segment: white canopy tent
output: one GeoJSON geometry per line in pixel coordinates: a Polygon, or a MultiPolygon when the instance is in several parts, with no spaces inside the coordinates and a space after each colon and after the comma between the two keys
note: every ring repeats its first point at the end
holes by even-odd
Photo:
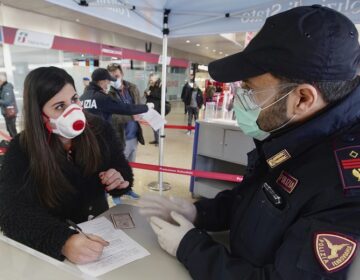
{"type": "MultiPolygon", "coordinates": [[[[85,1],[75,0],[47,0],[48,2],[110,22],[118,25],[127,27],[146,34],[163,39],[162,64],[162,91],[161,114],[165,118],[165,99],[167,51],[168,38],[238,32],[255,31],[260,29],[267,17],[292,8],[303,5],[321,4],[337,10],[345,14],[356,23],[360,21],[360,0],[322,0],[318,1],[304,0],[250,0],[136,0],[89,0],[85,1]]],[[[164,132],[164,126],[160,131],[159,156],[159,165],[163,166],[164,132]]],[[[159,181],[160,195],[162,192],[163,180],[162,173],[159,171],[159,181]]]]}

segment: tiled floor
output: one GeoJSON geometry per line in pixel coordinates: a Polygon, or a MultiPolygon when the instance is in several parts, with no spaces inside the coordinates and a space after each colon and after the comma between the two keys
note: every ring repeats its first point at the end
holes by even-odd
{"type": "MultiPolygon", "coordinates": [[[[193,132],[190,136],[186,134],[187,130],[171,129],[166,129],[165,132],[163,165],[173,167],[191,169],[193,142],[194,136],[193,132]]],[[[142,125],[146,144],[138,146],[136,162],[141,163],[158,164],[159,158],[159,149],[155,146],[147,143],[154,140],[153,131],[149,126],[143,126],[142,125]]],[[[191,199],[191,195],[189,189],[190,177],[188,176],[166,173],[163,176],[164,181],[170,183],[171,187],[171,190],[163,192],[163,195],[169,195],[178,196],[191,199]]],[[[134,169],[135,180],[134,191],[141,195],[149,192],[156,193],[150,190],[147,185],[151,182],[158,180],[158,172],[139,169],[134,169]]],[[[170,113],[166,116],[167,124],[187,125],[187,117],[184,113],[183,102],[172,102],[172,108],[170,113]]]]}
{"type": "MultiPolygon", "coordinates": [[[[190,169],[192,160],[193,139],[194,139],[193,133],[190,135],[186,135],[187,130],[171,129],[166,129],[165,131],[166,137],[164,141],[164,148],[163,165],[172,167],[176,167],[190,169]]],[[[143,125],[143,131],[146,144],[138,146],[136,162],[141,163],[158,164],[159,160],[159,148],[153,145],[149,144],[149,142],[154,140],[153,131],[149,126],[143,125]]],[[[172,195],[192,199],[189,190],[190,177],[188,176],[174,174],[164,173],[163,177],[164,181],[170,183],[171,187],[170,191],[164,191],[162,195],[172,195]]],[[[141,195],[148,192],[157,193],[148,189],[148,183],[158,180],[158,172],[139,169],[134,169],[135,181],[133,190],[137,193],[141,195]]],[[[184,114],[183,102],[172,102],[172,108],[170,113],[166,116],[167,124],[187,125],[187,115],[184,114]]],[[[0,130],[7,134],[5,127],[4,120],[0,117],[0,130]]],[[[129,202],[126,196],[124,196],[124,202],[129,202]]],[[[110,198],[109,201],[110,205],[113,205],[112,200],[110,198]]],[[[17,123],[20,123],[20,118],[17,123]]]]}

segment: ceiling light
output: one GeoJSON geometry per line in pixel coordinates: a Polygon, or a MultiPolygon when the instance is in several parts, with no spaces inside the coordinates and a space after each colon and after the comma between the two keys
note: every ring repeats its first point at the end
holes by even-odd
{"type": "Polygon", "coordinates": [[[206,46],[205,48],[208,49],[210,48],[206,46]]]}
{"type": "Polygon", "coordinates": [[[198,43],[195,45],[198,47],[201,45],[198,43]]]}
{"type": "Polygon", "coordinates": [[[74,21],[79,22],[80,22],[80,18],[79,20],[78,18],[74,21]]]}
{"type": "Polygon", "coordinates": [[[222,50],[221,52],[220,50],[219,54],[223,54],[222,50]]]}
{"type": "Polygon", "coordinates": [[[225,54],[225,56],[228,56],[228,54],[225,54]]]}
{"type": "Polygon", "coordinates": [[[216,52],[216,49],[211,50],[214,52],[216,52]]]}
{"type": "Polygon", "coordinates": [[[186,40],[186,43],[190,43],[190,40],[186,40]]]}

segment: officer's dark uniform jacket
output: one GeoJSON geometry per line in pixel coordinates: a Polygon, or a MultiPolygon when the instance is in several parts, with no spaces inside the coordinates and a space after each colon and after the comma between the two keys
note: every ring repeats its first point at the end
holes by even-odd
{"type": "Polygon", "coordinates": [[[91,81],[84,93],[80,98],[83,108],[87,111],[96,115],[98,115],[104,119],[111,122],[111,118],[112,114],[130,115],[134,115],[144,113],[148,111],[147,105],[138,104],[138,105],[122,103],[120,100],[115,99],[108,95],[103,92],[102,88],[95,83],[91,81]]]}
{"type": "Polygon", "coordinates": [[[177,257],[186,267],[194,279],[269,279],[292,280],[329,279],[346,279],[352,256],[356,254],[356,244],[360,237],[360,196],[357,190],[360,186],[360,122],[360,86],[355,91],[339,103],[324,111],[305,123],[282,134],[258,143],[256,149],[248,154],[248,169],[242,183],[231,191],[225,191],[217,195],[215,199],[203,200],[196,203],[198,214],[195,224],[197,228],[188,232],[182,240],[177,251],[177,257]],[[205,231],[218,231],[230,229],[230,251],[212,239],[205,231]],[[340,242],[340,236],[346,237],[346,241],[340,242]]]}

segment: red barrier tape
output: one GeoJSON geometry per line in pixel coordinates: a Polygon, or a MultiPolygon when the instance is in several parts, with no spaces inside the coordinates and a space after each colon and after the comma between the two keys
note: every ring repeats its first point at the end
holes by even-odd
{"type": "Polygon", "coordinates": [[[195,129],[195,126],[191,126],[177,125],[165,125],[165,128],[174,129],[178,129],[191,130],[195,129]]]}
{"type": "Polygon", "coordinates": [[[159,171],[167,173],[172,173],[197,177],[213,179],[228,181],[235,182],[240,182],[243,180],[243,176],[239,175],[230,174],[224,173],[212,172],[197,170],[192,170],[180,168],[176,168],[172,167],[147,164],[131,162],[129,163],[132,167],[136,168],[148,170],[159,171]]]}

